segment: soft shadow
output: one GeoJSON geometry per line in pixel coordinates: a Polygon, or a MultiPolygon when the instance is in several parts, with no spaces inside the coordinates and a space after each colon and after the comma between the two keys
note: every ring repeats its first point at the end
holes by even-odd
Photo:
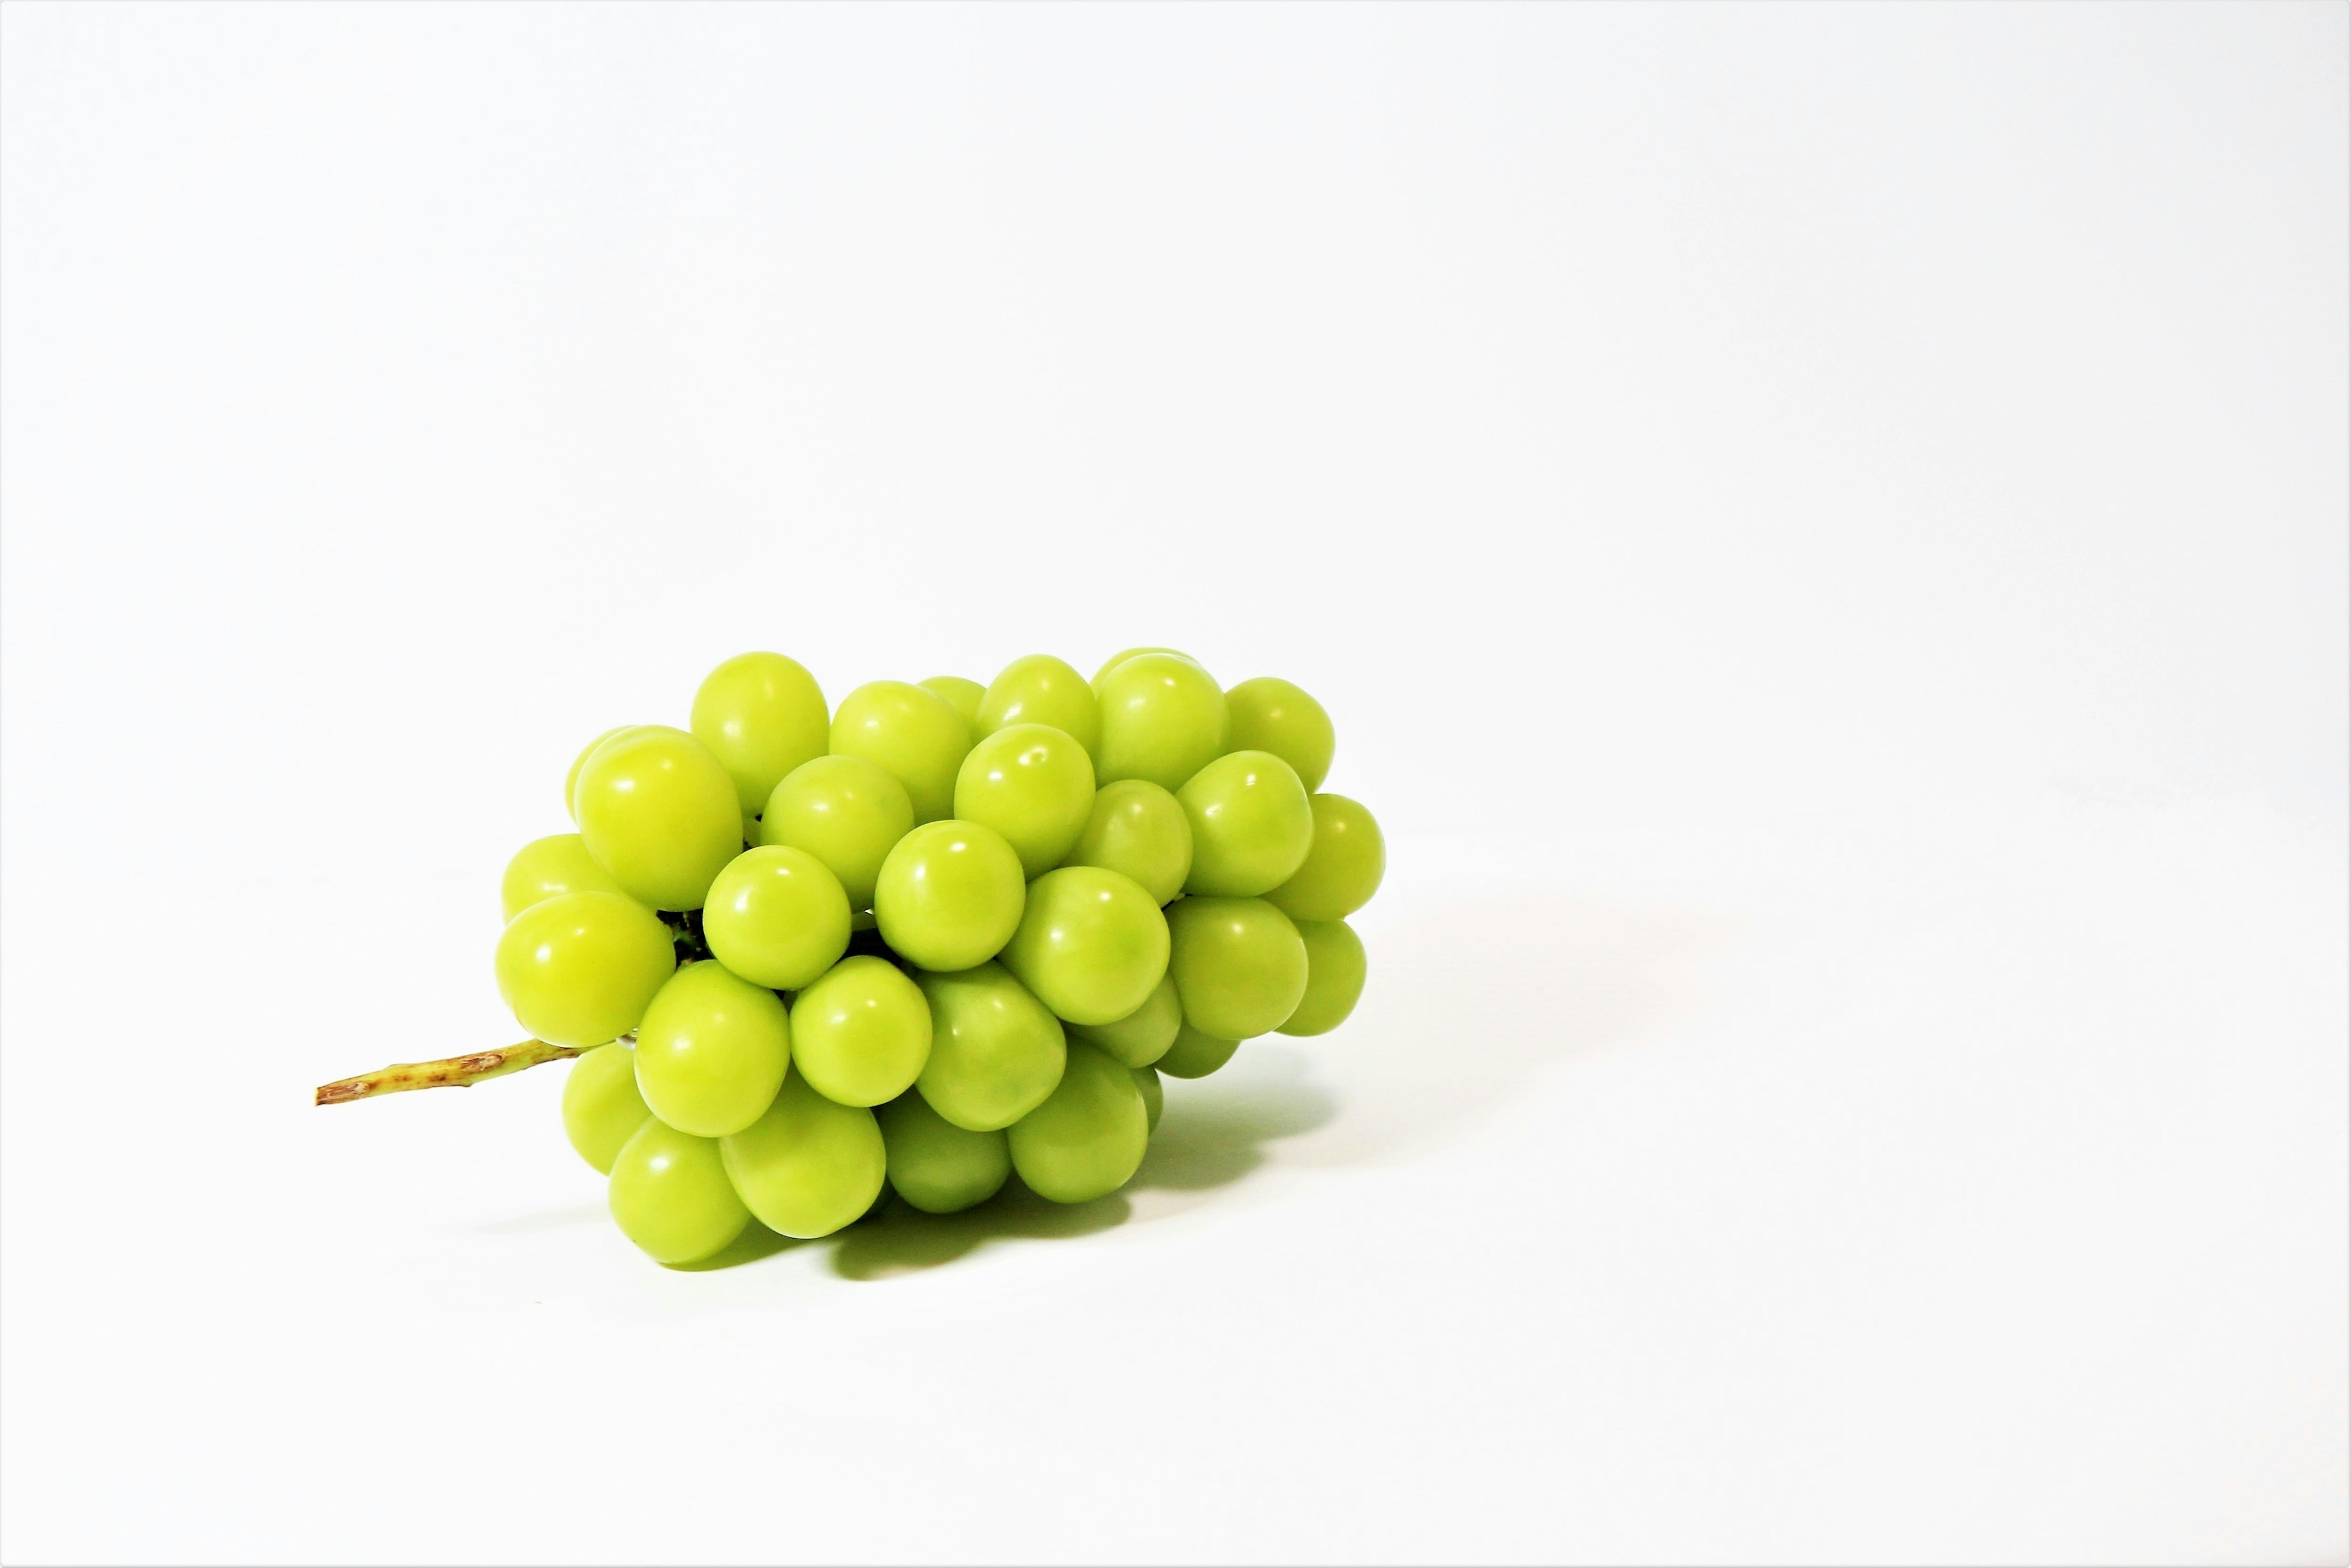
{"type": "Polygon", "coordinates": [[[600,1203],[550,1210],[478,1225],[475,1228],[478,1233],[505,1235],[522,1234],[566,1228],[570,1227],[610,1222],[607,1207],[600,1203]]]}
{"type": "Polygon", "coordinates": [[[693,1272],[727,1269],[759,1260],[785,1250],[805,1245],[803,1240],[776,1233],[754,1218],[733,1242],[720,1251],[696,1262],[669,1266],[676,1270],[693,1272]]]}
{"type": "Polygon", "coordinates": [[[1301,1042],[1270,1035],[1245,1043],[1225,1068],[1203,1080],[1165,1080],[1165,1111],[1133,1185],[1140,1188],[1197,1192],[1232,1185],[1266,1163],[1270,1143],[1318,1130],[1332,1121],[1339,1106],[1330,1090],[1311,1079],[1317,1067],[1301,1042]]]}
{"type": "Polygon", "coordinates": [[[836,1273],[852,1280],[873,1281],[923,1270],[958,1260],[991,1241],[1009,1239],[1061,1239],[1096,1234],[1126,1221],[1132,1207],[1124,1194],[1113,1194],[1081,1204],[1060,1205],[1040,1197],[1022,1185],[1016,1175],[996,1197],[974,1207],[951,1215],[927,1215],[891,1195],[866,1217],[841,1232],[831,1260],[836,1273]]]}

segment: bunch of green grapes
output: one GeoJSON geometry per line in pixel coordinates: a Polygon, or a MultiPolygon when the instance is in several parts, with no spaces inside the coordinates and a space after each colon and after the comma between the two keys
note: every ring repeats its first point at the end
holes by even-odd
{"type": "Polygon", "coordinates": [[[1326,1033],[1348,1017],[1365,982],[1365,950],[1345,919],[1373,896],[1385,868],[1381,830],[1356,800],[1320,790],[1334,753],[1333,726],[1321,704],[1293,684],[1262,677],[1223,690],[1196,660],[1168,649],[1133,649],[1113,657],[1090,682],[1058,657],[1019,658],[986,685],[952,676],[861,685],[833,708],[799,663],[769,652],[730,658],[700,685],[686,727],[625,726],[596,737],[573,762],[564,793],[577,830],[528,843],[506,868],[496,979],[520,1024],[540,1040],[580,1049],[561,1104],[571,1145],[609,1180],[609,1207],[626,1236],[660,1262],[683,1265],[720,1251],[754,1218],[788,1237],[825,1236],[868,1213],[888,1186],[916,1209],[946,1214],[987,1201],[1014,1175],[1046,1199],[1077,1204],[1116,1190],[1135,1174],[1160,1114],[1163,1079],[1213,1073],[1253,1035],[1326,1033]]]}

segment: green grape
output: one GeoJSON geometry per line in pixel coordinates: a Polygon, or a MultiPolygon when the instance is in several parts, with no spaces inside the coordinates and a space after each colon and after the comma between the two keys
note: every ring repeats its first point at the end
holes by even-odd
{"type": "Polygon", "coordinates": [[[1161,647],[1134,647],[1123,650],[1113,655],[1099,667],[1091,683],[1091,686],[1099,697],[1102,684],[1106,676],[1120,664],[1131,658],[1146,653],[1155,653],[1187,659],[1192,657],[1176,650],[1161,647]]]}
{"type": "Polygon", "coordinates": [[[1264,896],[1295,920],[1341,920],[1365,905],[1377,889],[1385,872],[1383,833],[1369,810],[1355,800],[1334,794],[1315,794],[1310,800],[1313,821],[1312,842],[1305,860],[1288,880],[1264,896]]]}
{"type": "Polygon", "coordinates": [[[496,968],[500,993],[522,1027],[536,1038],[555,1044],[577,1047],[600,1046],[635,1028],[652,999],[675,967],[675,947],[669,929],[646,908],[619,894],[597,891],[557,894],[526,908],[506,925],[497,945],[496,968]]]}
{"type": "Polygon", "coordinates": [[[1147,1132],[1155,1134],[1163,1113],[1165,1092],[1160,1075],[1153,1066],[1129,1068],[1144,1100],[1147,1115],[1147,1132]]]}
{"type": "Polygon", "coordinates": [[[1011,1161],[1026,1186],[1050,1201],[1081,1203],[1115,1190],[1132,1177],[1140,1164],[1149,1135],[1148,1112],[1130,1071],[1100,1051],[1081,1041],[1071,1045],[1062,1079],[1044,1103],[1011,1126],[1008,1134],[1011,1161]]]}
{"type": "Polygon", "coordinates": [[[606,743],[636,728],[659,727],[621,726],[605,731],[589,743],[576,757],[569,770],[564,789],[567,810],[576,823],[578,816],[576,791],[579,776],[590,758],[606,743]]]}
{"type": "Polygon", "coordinates": [[[739,854],[714,882],[704,912],[704,936],[712,954],[737,976],[769,989],[797,990],[820,977],[844,955],[851,933],[851,906],[840,882],[820,860],[800,849],[768,845],[739,854]]]}
{"type": "Polygon", "coordinates": [[[797,1073],[789,1076],[764,1115],[749,1127],[720,1141],[726,1173],[752,1214],[771,1229],[787,1236],[807,1239],[831,1234],[863,1216],[880,1195],[885,1173],[886,1148],[872,1111],[828,1101],[797,1073]]]}
{"type": "Polygon", "coordinates": [[[1172,939],[1170,966],[1186,1020],[1204,1033],[1236,1040],[1273,1030],[1291,1016],[1304,994],[1308,977],[1307,952],[1290,919],[1265,900],[1194,896],[1181,901],[1166,913],[1172,939]]]}
{"type": "Polygon", "coordinates": [[[1298,921],[1294,923],[1308,955],[1308,981],[1303,998],[1278,1031],[1291,1036],[1313,1036],[1327,1033],[1347,1019],[1359,998],[1366,977],[1367,961],[1362,941],[1343,921],[1298,921]]]}
{"type": "Polygon", "coordinates": [[[992,1131],[1008,1126],[1043,1103],[1061,1078],[1066,1058],[1065,1030],[1059,1019],[998,963],[988,963],[956,973],[920,973],[916,977],[930,1009],[934,1030],[930,1054],[915,1084],[923,1098],[949,1123],[970,1131],[992,1131]]]}
{"type": "Polygon", "coordinates": [[[1091,757],[1101,738],[1100,713],[1094,692],[1074,668],[1052,655],[1032,654],[1014,661],[999,673],[987,689],[978,709],[977,733],[985,736],[1018,724],[1039,724],[1060,729],[1076,740],[1091,757]]]}
{"type": "Polygon", "coordinates": [[[1189,659],[1168,653],[1144,653],[1124,661],[1104,676],[1100,696],[1102,737],[1095,753],[1098,778],[1104,782],[1144,778],[1174,792],[1225,748],[1228,724],[1223,695],[1207,671],[1189,659]]]}
{"type": "Polygon", "coordinates": [[[590,852],[630,896],[654,909],[680,911],[699,908],[715,876],[742,850],[741,813],[734,783],[718,759],[689,735],[660,727],[643,727],[608,742],[590,757],[578,781],[580,833],[590,852]]]}
{"type": "Polygon", "coordinates": [[[1026,878],[1034,879],[1061,862],[1086,826],[1096,796],[1092,761],[1081,742],[1061,729],[1024,722],[996,729],[975,746],[960,765],[955,793],[955,818],[993,829],[1015,850],[1026,878]]]}
{"type": "Polygon", "coordinates": [[[1166,970],[1169,948],[1166,921],[1141,886],[1119,873],[1094,867],[1067,867],[1049,873],[1029,886],[1020,924],[1001,955],[1004,966],[1060,1018],[1077,1024],[1105,1024],[1123,1019],[1144,1005],[1166,970]]]}
{"type": "Polygon", "coordinates": [[[979,706],[986,689],[981,684],[966,678],[949,675],[940,675],[928,678],[916,684],[942,698],[964,719],[971,740],[976,743],[984,733],[978,722],[979,706]]]}
{"type": "Polygon", "coordinates": [[[1145,1001],[1134,1013],[1108,1024],[1073,1025],[1069,1031],[1094,1045],[1130,1067],[1141,1068],[1157,1061],[1173,1042],[1183,1020],[1173,977],[1164,973],[1145,1001]]]}
{"type": "Polygon", "coordinates": [[[832,722],[830,748],[833,755],[859,757],[876,763],[905,787],[917,823],[938,821],[951,815],[957,768],[971,745],[970,728],[944,698],[925,688],[901,682],[877,681],[860,686],[844,698],[832,722]]]}
{"type": "Polygon", "coordinates": [[[796,1062],[800,1075],[820,1094],[841,1104],[862,1107],[882,1103],[906,1091],[921,1072],[933,1047],[933,1021],[922,990],[895,966],[878,956],[859,956],[845,958],[796,997],[791,1013],[796,1062]]]}
{"type": "Polygon", "coordinates": [[[996,956],[1019,925],[1025,893],[1019,856],[998,833],[977,824],[951,820],[928,823],[908,833],[889,852],[877,877],[874,905],[879,929],[889,947],[917,967],[944,973],[971,967],[996,956]]]}
{"type": "Polygon", "coordinates": [[[1155,904],[1165,905],[1182,892],[1193,858],[1192,828],[1178,799],[1164,787],[1140,779],[1105,784],[1097,790],[1086,824],[1064,861],[1067,865],[1095,865],[1127,876],[1144,888],[1155,904]]]}
{"type": "Polygon", "coordinates": [[[1009,1176],[1011,1166],[1007,1137],[1001,1130],[970,1131],[948,1123],[917,1093],[908,1092],[878,1109],[875,1115],[885,1144],[888,1183],[909,1205],[926,1213],[944,1214],[968,1208],[993,1196],[1009,1176]]]}
{"type": "Polygon", "coordinates": [[[702,683],[691,706],[690,731],[721,762],[735,784],[743,813],[758,812],[778,782],[803,762],[827,753],[830,728],[826,701],[815,678],[798,662],[776,653],[742,653],[719,664],[702,683]]]}
{"type": "Polygon", "coordinates": [[[627,1238],[662,1264],[675,1265],[695,1262],[716,1253],[734,1240],[749,1222],[750,1213],[730,1183],[718,1141],[683,1133],[649,1115],[618,1153],[610,1174],[608,1202],[611,1214],[627,1238]]]}
{"type": "Polygon", "coordinates": [[[576,1152],[600,1173],[610,1175],[618,1153],[651,1113],[636,1084],[634,1053],[629,1042],[618,1041],[590,1050],[576,1060],[567,1077],[561,1098],[561,1111],[566,1134],[576,1152]]]}
{"type": "Polygon", "coordinates": [[[1314,820],[1306,790],[1289,764],[1268,751],[1234,751],[1207,764],[1177,791],[1191,827],[1193,860],[1185,885],[1187,894],[1242,897],[1260,895],[1286,882],[1303,864],[1313,839],[1314,820]]]}
{"type": "Polygon", "coordinates": [[[591,890],[622,894],[620,885],[592,859],[579,833],[545,836],[528,844],[509,861],[502,878],[501,894],[504,918],[509,920],[529,905],[554,894],[591,890]]]}
{"type": "Polygon", "coordinates": [[[1265,750],[1290,764],[1307,791],[1317,789],[1328,774],[1335,746],[1335,729],[1326,711],[1311,695],[1291,683],[1272,677],[1259,677],[1241,683],[1225,693],[1229,726],[1227,744],[1235,750],[1265,750]]]}
{"type": "Polygon", "coordinates": [[[809,761],[779,782],[770,796],[760,822],[762,844],[799,848],[818,858],[838,877],[853,910],[871,909],[880,867],[893,847],[914,828],[914,810],[904,785],[876,763],[859,758],[827,756],[809,761]]]}
{"type": "Polygon", "coordinates": [[[1185,1079],[1196,1079],[1208,1075],[1223,1066],[1237,1051],[1239,1040],[1207,1035],[1186,1022],[1169,1049],[1153,1066],[1161,1074],[1185,1079]]]}
{"type": "Polygon", "coordinates": [[[634,1056],[638,1088],[653,1114],[675,1129],[706,1138],[739,1132],[763,1113],[785,1077],[791,1056],[791,1034],[785,1008],[773,992],[737,977],[720,963],[705,960],[681,967],[654,997],[638,1029],[634,1056]]]}

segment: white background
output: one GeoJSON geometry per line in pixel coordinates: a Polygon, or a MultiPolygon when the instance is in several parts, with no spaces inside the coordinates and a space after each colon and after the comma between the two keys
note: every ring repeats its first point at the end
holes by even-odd
{"type": "Polygon", "coordinates": [[[2340,5],[1727,8],[118,7],[10,5],[0,16],[0,578],[5,658],[0,1555],[9,1562],[1488,1561],[2341,1561],[2347,1552],[2346,1237],[2346,11],[2340,5]],[[828,688],[1172,641],[1228,680],[1281,673],[1321,695],[1342,735],[1332,787],[1371,803],[1392,836],[1362,1009],[1335,1036],[1253,1044],[1218,1078],[1181,1086],[1137,1187],[1092,1207],[872,1228],[714,1271],[662,1271],[629,1249],[556,1125],[559,1068],[455,1094],[314,1111],[317,1082],[516,1038],[491,981],[497,873],[515,845],[565,826],[557,790],[576,747],[614,723],[681,719],[705,667],[746,647],[793,653],[828,688]]]}

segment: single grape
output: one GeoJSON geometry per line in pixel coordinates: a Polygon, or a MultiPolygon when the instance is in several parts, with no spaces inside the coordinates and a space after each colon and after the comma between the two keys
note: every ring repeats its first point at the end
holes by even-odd
{"type": "Polygon", "coordinates": [[[1207,671],[1188,659],[1168,653],[1145,653],[1123,661],[1104,677],[1100,697],[1102,737],[1095,753],[1098,779],[1104,782],[1144,778],[1174,792],[1225,749],[1228,725],[1223,695],[1207,671]]]}
{"type": "Polygon", "coordinates": [[[1130,658],[1147,653],[1167,654],[1175,657],[1188,659],[1192,656],[1176,650],[1161,647],[1134,647],[1123,650],[1113,655],[1101,665],[1090,684],[1098,697],[1104,679],[1112,671],[1130,658]]]}
{"type": "Polygon", "coordinates": [[[675,967],[675,946],[669,929],[645,907],[614,893],[580,892],[555,895],[527,907],[507,925],[497,944],[496,968],[500,993],[522,1027],[534,1037],[555,1044],[580,1047],[601,1045],[635,1028],[652,999],[675,967]]]}
{"type": "Polygon", "coordinates": [[[712,954],[737,976],[769,989],[798,990],[826,973],[845,953],[851,931],[851,906],[840,882],[823,863],[806,851],[770,845],[739,854],[714,881],[704,912],[704,936],[712,954]]]}
{"type": "Polygon", "coordinates": [[[1183,1079],[1196,1079],[1208,1075],[1225,1064],[1236,1051],[1240,1040],[1207,1035],[1186,1022],[1167,1051],[1153,1065],[1156,1072],[1183,1079]]]}
{"type": "Polygon", "coordinates": [[[681,967],[656,994],[638,1029],[634,1057],[638,1088],[653,1113],[673,1127],[703,1137],[721,1137],[747,1126],[764,1112],[785,1077],[791,1056],[791,1034],[785,1008],[773,992],[737,977],[720,963],[705,960],[681,967]]]}
{"type": "Polygon", "coordinates": [[[1308,976],[1307,951],[1291,920],[1265,900],[1193,896],[1177,903],[1166,913],[1172,939],[1170,967],[1186,1020],[1206,1034],[1236,1040],[1272,1030],[1290,1018],[1305,992],[1308,976]]]}
{"type": "Polygon", "coordinates": [[[878,764],[860,758],[827,756],[809,761],[780,782],[770,796],[760,822],[762,843],[801,849],[823,862],[839,879],[853,910],[871,909],[880,867],[893,847],[914,828],[914,808],[903,784],[878,764]]]}
{"type": "Polygon", "coordinates": [[[955,794],[955,819],[981,824],[998,832],[1019,855],[1024,876],[1033,879],[1058,864],[1076,842],[1088,820],[1096,796],[1092,761],[1079,741],[1061,729],[1025,722],[997,729],[974,747],[960,766],[955,794]]]}
{"type": "Polygon", "coordinates": [[[577,780],[586,763],[607,742],[638,728],[657,727],[621,726],[605,731],[589,743],[576,757],[569,770],[564,789],[567,810],[576,823],[578,816],[576,799],[577,780]]]}
{"type": "Polygon", "coordinates": [[[829,1101],[796,1073],[789,1076],[764,1115],[748,1128],[719,1141],[726,1173],[753,1216],[779,1234],[804,1239],[828,1235],[863,1216],[880,1195],[885,1173],[885,1146],[872,1111],[829,1101]]]}
{"type": "Polygon", "coordinates": [[[914,1082],[932,1050],[933,1022],[923,992],[898,968],[882,957],[861,956],[845,958],[796,997],[791,1011],[796,1066],[815,1091],[838,1103],[861,1107],[877,1105],[900,1094],[914,1082]]]}
{"type": "Polygon", "coordinates": [[[608,1201],[611,1214],[627,1238],[661,1263],[677,1265],[702,1260],[729,1245],[747,1225],[751,1214],[730,1183],[718,1141],[683,1133],[649,1115],[616,1155],[609,1176],[608,1201]]]}
{"type": "Polygon", "coordinates": [[[980,683],[958,676],[940,675],[928,678],[916,684],[942,698],[964,719],[971,740],[976,743],[984,734],[978,720],[979,706],[986,689],[980,683]]]}
{"type": "Polygon", "coordinates": [[[691,706],[690,731],[724,766],[736,786],[743,813],[758,813],[778,781],[799,766],[828,750],[830,726],[826,701],[815,678],[798,662],[778,653],[759,652],[739,654],[717,665],[703,682],[691,706]]]}
{"type": "Polygon", "coordinates": [[[700,907],[714,877],[742,850],[741,812],[734,783],[718,759],[690,735],[659,727],[643,727],[608,742],[592,755],[579,778],[578,799],[580,832],[590,852],[630,896],[654,909],[680,911],[700,907]]]}
{"type": "Polygon", "coordinates": [[[956,973],[919,973],[916,977],[930,1009],[934,1030],[930,1054],[915,1084],[923,1098],[948,1122],[970,1131],[991,1131],[1008,1126],[1043,1103],[1061,1078],[1066,1058],[1065,1030],[1059,1019],[998,963],[987,963],[956,973]]]}
{"type": "Polygon", "coordinates": [[[1234,751],[1207,764],[1177,791],[1191,829],[1193,856],[1185,888],[1188,894],[1239,897],[1258,896],[1286,882],[1303,863],[1312,841],[1314,821],[1306,790],[1289,764],[1268,751],[1234,751]]]}
{"type": "Polygon", "coordinates": [[[1308,984],[1300,1004],[1278,1031],[1291,1036],[1313,1036],[1330,1032],[1351,1014],[1360,997],[1367,974],[1367,959],[1362,941],[1343,921],[1298,921],[1294,922],[1308,955],[1308,984]]]}
{"type": "Polygon", "coordinates": [[[1149,1135],[1149,1112],[1130,1071],[1095,1048],[1080,1041],[1070,1045],[1066,1068],[1051,1096],[1008,1129],[1009,1157],[1025,1184],[1040,1196],[1061,1204],[1083,1202],[1115,1190],[1132,1177],[1140,1164],[1149,1135]]]}
{"type": "Polygon", "coordinates": [[[1164,1085],[1156,1070],[1151,1066],[1129,1068],[1145,1103],[1147,1118],[1146,1126],[1147,1133],[1155,1133],[1163,1114],[1165,1092],[1164,1085]]]}
{"type": "Polygon", "coordinates": [[[1311,695],[1291,683],[1272,677],[1259,677],[1243,682],[1225,693],[1228,720],[1228,746],[1234,750],[1260,750],[1274,754],[1291,765],[1307,791],[1317,789],[1328,774],[1335,746],[1335,729],[1326,711],[1311,695]]]}
{"type": "Polygon", "coordinates": [[[1072,1025],[1069,1032],[1098,1047],[1128,1066],[1139,1069],[1158,1060],[1173,1042],[1182,1024],[1181,1010],[1172,976],[1163,974],[1144,1003],[1129,1016],[1107,1024],[1072,1025]]]}
{"type": "Polygon", "coordinates": [[[1125,1018],[1144,1005],[1166,971],[1168,954],[1167,923],[1147,893],[1127,877],[1097,867],[1067,867],[1046,873],[1029,886],[1021,921],[1000,957],[1003,965],[1057,1015],[1073,1024],[1105,1024],[1125,1018]]]}
{"type": "Polygon", "coordinates": [[[914,1207],[933,1214],[953,1213],[985,1201],[1002,1186],[1011,1169],[1008,1141],[1002,1130],[969,1131],[945,1120],[918,1093],[907,1092],[874,1113],[885,1144],[888,1182],[914,1207]]]}
{"type": "Polygon", "coordinates": [[[876,882],[874,908],[881,935],[891,949],[920,967],[945,973],[971,967],[996,956],[1019,925],[1025,893],[1019,856],[998,833],[977,824],[951,820],[928,823],[908,833],[887,855],[876,882]]]}
{"type": "Polygon", "coordinates": [[[1104,785],[1097,790],[1085,825],[1063,862],[1070,865],[1092,865],[1120,873],[1144,887],[1156,904],[1164,905],[1182,893],[1193,857],[1192,829],[1183,805],[1170,790],[1145,779],[1126,779],[1104,785]]]}
{"type": "Polygon", "coordinates": [[[579,833],[544,836],[524,846],[509,862],[502,877],[501,894],[504,919],[510,920],[528,905],[558,894],[592,890],[622,894],[620,885],[592,859],[579,833]]]}
{"type": "Polygon", "coordinates": [[[628,1041],[619,1040],[590,1051],[576,1060],[569,1072],[561,1097],[561,1113],[567,1137],[576,1152],[600,1173],[610,1175],[618,1153],[651,1113],[637,1087],[633,1050],[628,1041]]]}
{"type": "Polygon", "coordinates": [[[1312,843],[1303,862],[1287,881],[1266,894],[1266,899],[1296,920],[1341,920],[1365,905],[1378,888],[1384,873],[1384,839],[1370,810],[1354,800],[1334,794],[1317,794],[1310,798],[1313,821],[1312,843]]]}
{"type": "Polygon", "coordinates": [[[1018,724],[1039,724],[1060,729],[1076,740],[1091,758],[1102,737],[1099,709],[1094,692],[1074,668],[1052,655],[1034,654],[1017,659],[1002,670],[986,690],[977,713],[977,732],[984,737],[1018,724]]]}
{"type": "Polygon", "coordinates": [[[876,763],[905,787],[918,824],[947,818],[951,814],[957,769],[971,743],[969,726],[946,700],[925,688],[901,682],[877,681],[860,686],[844,698],[831,723],[830,749],[833,755],[859,757],[876,763]]]}

